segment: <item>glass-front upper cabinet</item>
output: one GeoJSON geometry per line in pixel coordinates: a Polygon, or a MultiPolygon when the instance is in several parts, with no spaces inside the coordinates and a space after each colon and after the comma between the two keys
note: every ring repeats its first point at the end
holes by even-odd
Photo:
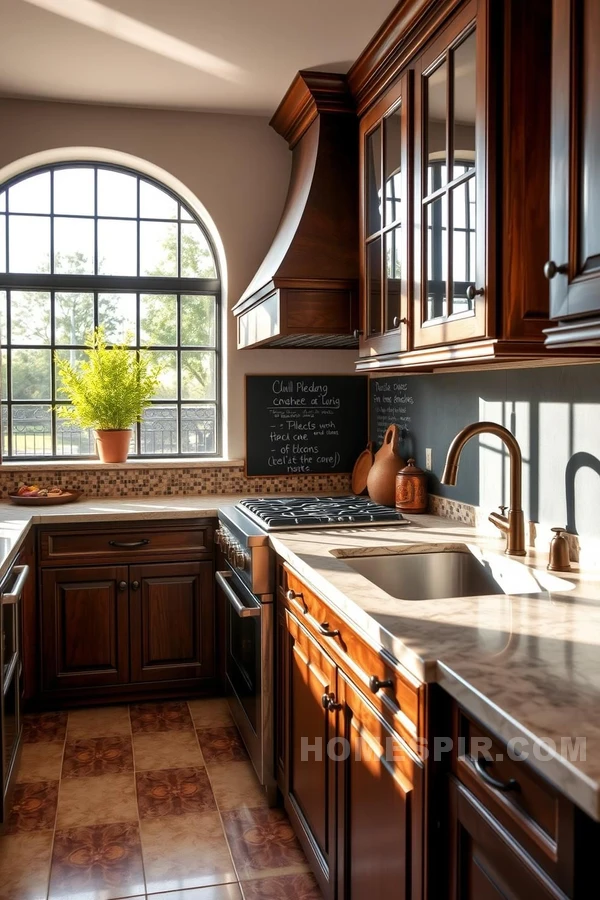
{"type": "Polygon", "coordinates": [[[360,131],[363,180],[361,203],[362,276],[361,281],[361,330],[360,353],[363,357],[408,350],[408,251],[410,206],[408,184],[408,117],[410,113],[409,78],[405,75],[400,77],[375,106],[362,118],[360,131]]]}
{"type": "Polygon", "coordinates": [[[421,237],[415,244],[414,342],[416,348],[485,336],[487,326],[485,260],[486,233],[485,204],[485,145],[487,132],[485,117],[485,55],[482,51],[477,16],[477,0],[472,0],[444,31],[421,58],[417,78],[415,110],[415,233],[421,237]]]}

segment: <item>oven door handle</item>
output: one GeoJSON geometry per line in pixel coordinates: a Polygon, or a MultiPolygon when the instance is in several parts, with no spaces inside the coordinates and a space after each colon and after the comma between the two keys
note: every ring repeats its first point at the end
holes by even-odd
{"type": "Polygon", "coordinates": [[[249,617],[257,617],[261,615],[261,604],[257,602],[256,606],[252,607],[245,606],[238,597],[228,582],[231,577],[230,573],[226,571],[217,571],[215,576],[217,584],[222,589],[230,604],[238,616],[242,618],[249,617]]]}
{"type": "Polygon", "coordinates": [[[29,577],[29,565],[23,565],[13,567],[13,573],[17,575],[17,578],[11,591],[6,593],[2,593],[1,598],[1,604],[4,605],[16,604],[21,598],[25,583],[29,577]]]}

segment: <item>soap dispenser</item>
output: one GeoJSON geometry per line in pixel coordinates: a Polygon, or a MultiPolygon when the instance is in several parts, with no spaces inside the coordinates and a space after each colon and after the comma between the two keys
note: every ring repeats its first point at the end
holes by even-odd
{"type": "Polygon", "coordinates": [[[567,571],[571,570],[570,561],[569,546],[565,528],[559,527],[555,527],[551,529],[555,534],[550,543],[549,559],[547,567],[549,571],[567,571]]]}

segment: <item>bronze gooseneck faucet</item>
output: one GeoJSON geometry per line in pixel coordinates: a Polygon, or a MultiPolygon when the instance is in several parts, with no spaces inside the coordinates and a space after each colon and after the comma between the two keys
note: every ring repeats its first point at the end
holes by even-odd
{"type": "Polygon", "coordinates": [[[526,556],[525,541],[524,515],[522,508],[522,457],[519,445],[513,434],[501,425],[491,422],[479,422],[467,426],[460,431],[453,440],[448,450],[446,462],[441,480],[443,484],[452,485],[456,484],[460,454],[467,441],[475,435],[483,433],[491,433],[501,438],[507,447],[510,455],[510,505],[508,516],[494,512],[489,515],[489,520],[506,535],[507,543],[505,551],[507,555],[526,556]]]}

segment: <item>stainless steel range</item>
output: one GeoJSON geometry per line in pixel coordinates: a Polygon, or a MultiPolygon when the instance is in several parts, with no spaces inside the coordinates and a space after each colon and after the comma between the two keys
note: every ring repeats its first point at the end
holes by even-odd
{"type": "Polygon", "coordinates": [[[237,506],[225,507],[219,511],[220,526],[216,533],[216,540],[226,560],[226,568],[216,574],[217,589],[225,600],[228,636],[226,659],[226,671],[229,705],[259,778],[272,804],[276,799],[273,735],[273,645],[275,574],[274,555],[270,546],[268,532],[279,529],[356,527],[366,525],[392,525],[409,524],[396,510],[373,503],[368,498],[349,495],[336,497],[254,498],[243,500],[237,506]]]}

